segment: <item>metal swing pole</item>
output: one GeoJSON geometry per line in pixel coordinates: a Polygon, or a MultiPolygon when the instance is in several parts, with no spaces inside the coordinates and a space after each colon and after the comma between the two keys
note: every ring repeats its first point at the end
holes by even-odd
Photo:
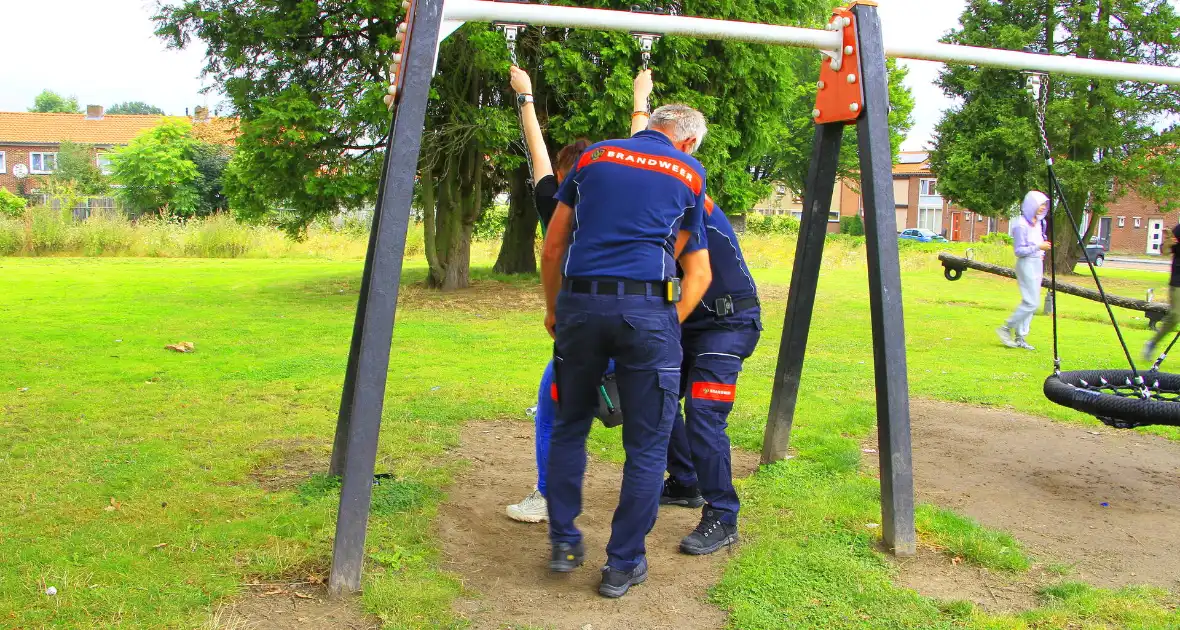
{"type": "Polygon", "coordinates": [[[880,22],[874,5],[860,4],[837,10],[830,28],[843,34],[840,48],[824,63],[814,117],[818,123],[805,196],[805,210],[799,237],[762,457],[763,464],[786,458],[815,297],[843,129],[847,123],[856,120],[864,205],[876,387],[883,541],[897,555],[907,556],[916,553],[910,424],[903,310],[892,177],[887,71],[880,22]]]}
{"type": "Polygon", "coordinates": [[[442,0],[415,0],[409,8],[403,57],[383,172],[377,201],[350,356],[351,380],[346,378],[340,420],[346,436],[338,436],[337,445],[347,445],[338,462],[343,478],[328,591],[335,595],[359,591],[378,440],[401,273],[430,84],[442,21],[442,0]]]}

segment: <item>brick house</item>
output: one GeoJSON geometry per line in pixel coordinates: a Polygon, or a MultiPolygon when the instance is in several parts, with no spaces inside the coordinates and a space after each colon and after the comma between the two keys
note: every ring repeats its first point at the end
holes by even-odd
{"type": "Polygon", "coordinates": [[[1098,219],[1099,223],[1094,233],[1110,252],[1121,254],[1143,254],[1158,255],[1169,252],[1167,245],[1170,241],[1170,231],[1180,220],[1180,212],[1163,213],[1158,205],[1143,198],[1133,191],[1117,190],[1116,193],[1122,196],[1108,204],[1106,214],[1098,219]]]}
{"type": "MultiPolygon", "coordinates": [[[[893,170],[893,185],[897,229],[925,228],[941,234],[952,241],[976,242],[990,232],[1008,232],[1009,223],[1007,218],[990,218],[953,206],[938,193],[937,180],[930,171],[927,152],[901,152],[893,170]]],[[[861,195],[856,191],[860,182],[843,181],[834,192],[828,228],[828,232],[838,232],[840,217],[863,214],[861,195]]],[[[780,185],[771,196],[755,205],[754,212],[773,215],[789,214],[797,218],[801,217],[803,207],[801,196],[780,185]]]]}
{"type": "MultiPolygon", "coordinates": [[[[12,192],[19,192],[15,170],[27,170],[28,178],[25,192],[34,192],[38,186],[38,175],[48,175],[55,170],[58,150],[63,140],[94,146],[96,164],[109,175],[110,161],[104,154],[114,148],[126,145],[137,135],[160,124],[168,117],[156,115],[106,115],[101,106],[90,105],[84,114],[54,113],[0,112],[0,187],[12,192]]],[[[231,143],[236,127],[235,119],[209,118],[207,108],[197,107],[191,120],[194,124],[194,135],[212,142],[231,143]]]]}

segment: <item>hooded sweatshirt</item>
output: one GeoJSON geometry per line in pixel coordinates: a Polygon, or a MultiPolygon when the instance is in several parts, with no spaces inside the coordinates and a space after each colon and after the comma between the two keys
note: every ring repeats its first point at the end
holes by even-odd
{"type": "Polygon", "coordinates": [[[1017,258],[1036,258],[1043,259],[1045,252],[1038,247],[1045,242],[1042,225],[1042,220],[1036,218],[1037,209],[1049,199],[1044,193],[1037,191],[1030,191],[1024,198],[1021,210],[1022,218],[1016,220],[1016,224],[1012,231],[1014,251],[1017,258]]]}

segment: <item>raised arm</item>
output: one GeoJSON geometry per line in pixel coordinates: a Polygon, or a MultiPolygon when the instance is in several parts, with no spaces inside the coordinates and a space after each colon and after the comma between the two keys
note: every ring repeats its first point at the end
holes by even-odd
{"type": "Polygon", "coordinates": [[[512,88],[518,96],[528,95],[526,101],[521,107],[522,129],[532,161],[533,169],[533,180],[538,181],[544,177],[553,174],[553,168],[536,113],[531,80],[528,74],[518,67],[512,66],[510,70],[512,88]]]}
{"type": "Polygon", "coordinates": [[[633,95],[634,103],[630,134],[633,135],[647,128],[650,117],[649,99],[653,89],[652,73],[650,69],[643,69],[637,75],[633,84],[633,95]]]}

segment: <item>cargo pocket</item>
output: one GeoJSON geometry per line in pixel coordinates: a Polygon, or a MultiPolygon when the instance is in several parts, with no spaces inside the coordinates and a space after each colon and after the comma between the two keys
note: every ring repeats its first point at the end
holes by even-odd
{"type": "Polygon", "coordinates": [[[679,403],[681,380],[681,373],[679,368],[657,370],[658,385],[662,399],[660,413],[660,431],[670,431],[674,420],[679,403]]]}

